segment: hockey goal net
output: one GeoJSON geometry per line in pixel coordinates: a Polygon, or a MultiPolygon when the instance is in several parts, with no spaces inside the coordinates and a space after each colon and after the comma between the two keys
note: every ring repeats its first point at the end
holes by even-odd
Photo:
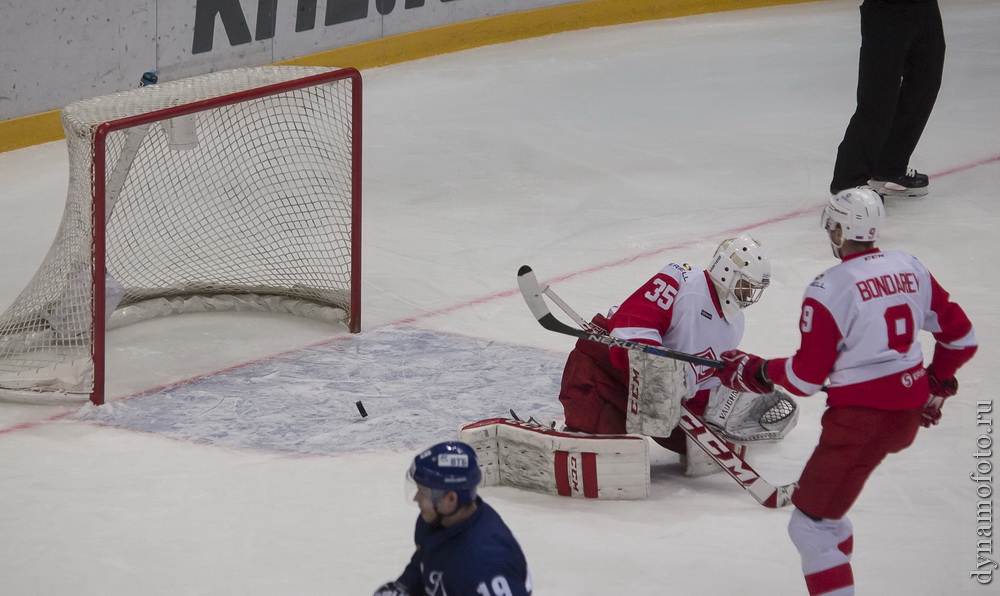
{"type": "Polygon", "coordinates": [[[11,306],[0,317],[0,397],[30,401],[75,398],[103,404],[105,329],[156,316],[185,312],[246,309],[275,311],[317,318],[356,332],[360,329],[361,78],[357,70],[276,66],[238,69],[167,82],[73,103],[62,111],[70,164],[68,197],[59,231],[39,270],[11,306]]]}

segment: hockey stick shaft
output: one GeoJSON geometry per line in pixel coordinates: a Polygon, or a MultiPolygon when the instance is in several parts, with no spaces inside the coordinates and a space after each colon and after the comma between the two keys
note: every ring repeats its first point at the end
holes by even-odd
{"type": "Polygon", "coordinates": [[[704,452],[762,505],[769,508],[779,508],[790,504],[792,494],[797,486],[796,483],[781,486],[777,486],[763,479],[758,472],[713,431],[702,422],[683,402],[681,417],[679,425],[686,435],[700,447],[704,452]]]}
{"type": "Polygon", "coordinates": [[[540,286],[541,292],[545,294],[551,300],[579,326],[585,330],[590,331],[594,331],[594,324],[587,321],[582,317],[557,295],[548,284],[540,286]]]}
{"type": "MultiPolygon", "coordinates": [[[[554,293],[548,285],[542,290],[532,269],[525,264],[518,272],[518,281],[520,290],[529,308],[542,326],[551,331],[630,350],[635,350],[722,370],[725,365],[720,361],[619,338],[594,331],[588,331],[570,326],[556,319],[542,297],[543,292],[551,298],[554,293]]],[[[582,319],[561,300],[552,299],[579,323],[582,319]]],[[[589,327],[585,322],[582,326],[589,327]]]]}
{"type": "MultiPolygon", "coordinates": [[[[776,486],[766,481],[744,459],[682,403],[680,426],[684,433],[763,506],[770,508],[779,508],[789,504],[796,484],[776,486]]],[[[584,319],[554,292],[549,285],[540,286],[531,268],[525,265],[518,272],[519,289],[533,314],[542,326],[549,330],[593,341],[686,361],[721,368],[723,363],[670,350],[654,348],[645,344],[613,338],[596,330],[590,332],[568,326],[554,317],[541,296],[544,293],[581,327],[591,327],[584,319]]]]}
{"type": "MultiPolygon", "coordinates": [[[[542,297],[543,293],[551,298],[554,293],[551,287],[546,286],[544,290],[538,284],[538,280],[529,266],[525,265],[517,273],[517,283],[531,312],[542,326],[551,331],[621,348],[643,352],[722,370],[726,366],[720,361],[657,347],[635,341],[631,341],[592,331],[588,331],[567,325],[554,316],[542,297]]],[[[568,305],[564,308],[571,317],[576,314],[568,305]]],[[[566,303],[561,300],[552,300],[562,308],[566,303]]],[[[584,320],[577,314],[574,319],[584,320]]]]}

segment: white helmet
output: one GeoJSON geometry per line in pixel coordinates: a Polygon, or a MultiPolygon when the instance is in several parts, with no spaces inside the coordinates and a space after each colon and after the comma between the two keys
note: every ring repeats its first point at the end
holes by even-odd
{"type": "Polygon", "coordinates": [[[732,321],[741,309],[758,301],[764,288],[768,287],[770,280],[770,267],[769,260],[758,242],[746,233],[737,237],[724,240],[717,249],[707,270],[718,290],[723,312],[727,320],[732,321]]]}
{"type": "Polygon", "coordinates": [[[835,256],[840,257],[840,250],[845,240],[851,240],[859,242],[873,242],[878,239],[885,220],[884,206],[881,197],[872,189],[866,186],[844,190],[831,197],[821,216],[821,225],[827,232],[834,231],[839,224],[844,233],[840,245],[831,242],[835,256]]]}

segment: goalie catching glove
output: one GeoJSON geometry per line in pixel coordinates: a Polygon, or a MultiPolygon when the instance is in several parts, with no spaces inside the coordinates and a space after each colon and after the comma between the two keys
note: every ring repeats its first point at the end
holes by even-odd
{"type": "Polygon", "coordinates": [[[785,437],[796,425],[799,412],[796,402],[782,391],[773,391],[763,395],[743,392],[721,386],[712,390],[705,412],[704,421],[714,429],[723,439],[740,444],[778,441],[785,437]]]}

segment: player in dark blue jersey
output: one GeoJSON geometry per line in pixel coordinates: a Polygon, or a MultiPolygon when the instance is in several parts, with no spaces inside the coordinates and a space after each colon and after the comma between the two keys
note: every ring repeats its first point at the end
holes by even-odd
{"type": "Polygon", "coordinates": [[[413,499],[420,509],[415,531],[416,552],[400,577],[376,590],[374,596],[530,596],[532,592],[531,578],[520,546],[496,511],[477,496],[476,489],[482,477],[473,448],[463,442],[450,441],[435,445],[415,457],[407,476],[416,485],[413,499]]]}

